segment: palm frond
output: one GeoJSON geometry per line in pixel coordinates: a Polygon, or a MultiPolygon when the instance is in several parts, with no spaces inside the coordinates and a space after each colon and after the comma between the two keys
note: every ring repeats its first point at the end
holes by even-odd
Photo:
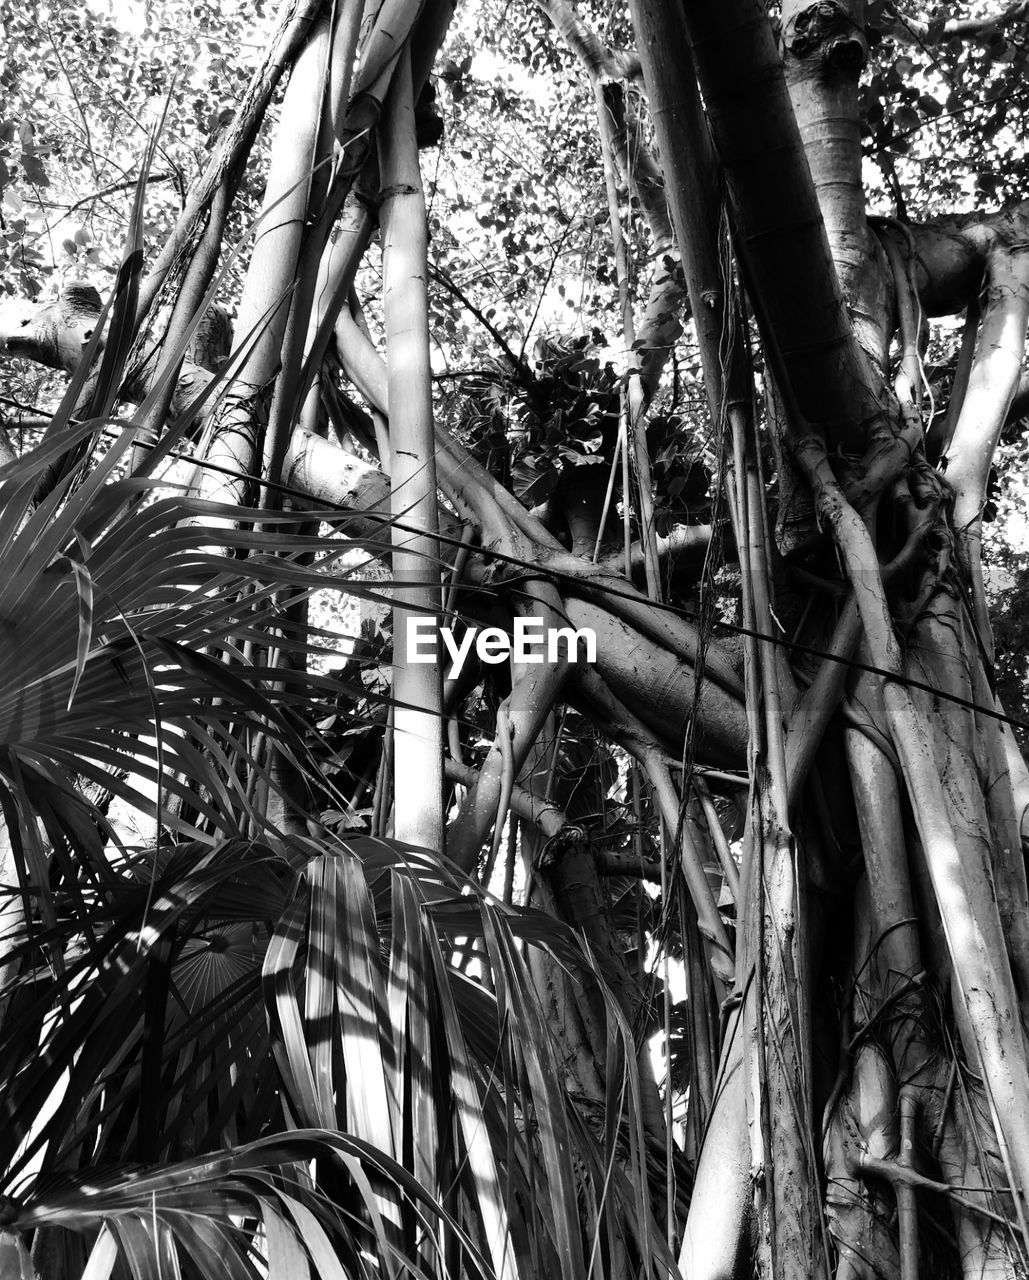
{"type": "MultiPolygon", "coordinates": [[[[157,862],[129,852],[111,864],[103,885],[56,896],[57,927],[21,944],[21,969],[0,1034],[0,1163],[12,1229],[84,1232],[101,1275],[113,1248],[135,1274],[172,1274],[187,1261],[201,1269],[220,1251],[228,1274],[313,1274],[518,1275],[530,1264],[574,1277],[598,1272],[593,1243],[609,1236],[634,1252],[638,1207],[623,1172],[563,1087],[522,948],[527,936],[585,982],[599,979],[575,938],[555,922],[463,892],[467,886],[432,854],[389,842],[358,838],[347,843],[297,841],[277,849],[242,841],[195,843],[160,850],[157,862]],[[449,938],[456,929],[484,939],[485,970],[469,976],[454,966],[449,938]],[[585,1198],[596,1241],[582,1237],[577,1207],[585,1198]],[[139,1168],[156,1160],[176,1162],[158,1169],[139,1168]],[[59,949],[63,970],[46,962],[59,949]]],[[[622,1055],[628,1085],[614,1103],[632,1128],[631,1053],[622,1055]]],[[[615,1021],[611,1036],[632,1038],[615,1021]]]]}

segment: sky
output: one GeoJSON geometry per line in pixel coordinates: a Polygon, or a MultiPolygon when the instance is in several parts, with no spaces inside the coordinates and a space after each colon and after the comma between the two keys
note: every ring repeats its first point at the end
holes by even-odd
{"type": "Polygon", "coordinates": [[[127,33],[138,33],[145,29],[147,18],[147,0],[86,0],[88,7],[98,14],[108,19],[115,25],[127,33]]]}

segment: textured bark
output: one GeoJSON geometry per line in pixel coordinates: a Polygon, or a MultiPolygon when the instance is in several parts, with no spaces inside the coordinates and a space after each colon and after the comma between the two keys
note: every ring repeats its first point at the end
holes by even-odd
{"type": "Polygon", "coordinates": [[[709,406],[713,422],[720,425],[728,402],[749,404],[751,399],[741,345],[725,341],[738,322],[731,287],[718,257],[723,238],[722,205],[715,160],[692,67],[684,15],[680,8],[636,0],[630,7],[656,135],[665,175],[668,205],[683,264],[702,361],[709,406]]]}
{"type": "MultiPolygon", "coordinates": [[[[978,520],[996,440],[1019,391],[1029,300],[1024,251],[1029,204],[1005,214],[865,225],[855,87],[864,52],[860,7],[838,0],[783,5],[781,62],[764,6],[753,0],[707,0],[681,8],[633,0],[640,64],[603,46],[564,0],[543,5],[589,73],[603,134],[616,253],[634,122],[620,80],[645,80],[664,178],[647,163],[632,176],[660,262],[639,336],[650,332],[623,416],[635,428],[679,317],[669,218],[684,261],[717,443],[733,454],[724,471],[742,577],[743,622],[752,632],[793,634],[830,654],[821,664],[748,636],[745,668],[696,624],[655,608],[611,563],[589,563],[602,523],[598,485],[568,517],[571,553],[433,418],[427,351],[425,230],[410,118],[422,61],[446,10],[390,1],[370,12],[356,93],[347,99],[358,10],[342,6],[338,48],[326,63],[320,28],[291,83],[284,120],[303,119],[298,146],[279,146],[271,192],[298,184],[299,199],[279,206],[260,240],[236,344],[243,353],[255,321],[291,310],[290,330],[268,325],[231,387],[246,411],[213,427],[223,448],[238,425],[247,448],[225,452],[233,469],[256,473],[258,425],[250,410],[278,383],[262,468],[269,502],[279,479],[312,498],[354,512],[346,532],[394,564],[394,578],[437,616],[441,567],[457,565],[450,605],[471,625],[533,613],[549,626],[593,627],[600,652],[593,670],[531,668],[515,681],[479,770],[460,760],[463,686],[450,707],[453,759],[444,761],[438,671],[409,684],[399,662],[394,765],[398,836],[442,848],[443,772],[463,785],[449,851],[463,869],[492,868],[510,810],[540,829],[520,842],[536,905],[580,931],[641,1047],[652,1010],[630,964],[602,875],[630,873],[692,902],[681,929],[691,974],[688,1021],[693,1039],[687,1149],[698,1163],[679,1261],[688,1280],[813,1276],[855,1280],[915,1272],[920,1233],[948,1201],[964,1277],[1020,1275],[1012,1242],[994,1219],[1024,1217],[1029,1173],[1029,903],[1022,846],[1029,776],[1009,733],[990,720],[989,631],[979,573],[978,520]],[[631,852],[591,849],[586,827],[542,794],[540,762],[560,704],[576,706],[647,771],[650,803],[677,839],[675,868],[631,852]],[[945,458],[956,506],[922,454],[919,315],[968,308],[966,375],[956,377],[945,458]],[[766,492],[732,258],[734,232],[742,249],[738,268],[761,329],[782,503],[801,492],[818,509],[778,564],[766,532],[766,492]],[[706,829],[688,792],[695,763],[750,772],[742,870],[707,796],[706,829]],[[340,373],[372,405],[383,470],[318,437],[319,385],[340,418],[340,373]],[[387,338],[384,360],[362,326],[353,273],[374,228],[380,156],[387,338]],[[328,192],[301,181],[325,150],[329,121],[348,157],[328,192]],[[324,221],[359,177],[370,203],[348,202],[341,237],[317,263],[324,221]],[[887,674],[856,673],[844,663],[855,656],[887,674]],[[720,1047],[710,1005],[725,996],[720,1047]],[[422,746],[405,756],[412,717],[422,746]],[[898,369],[888,368],[894,335],[902,348],[898,369]],[[324,70],[331,104],[314,92],[324,70]],[[450,505],[439,546],[434,521],[450,505]],[[982,316],[974,308],[986,272],[982,316]]],[[[611,1100],[605,996],[536,955],[533,964],[566,1085],[599,1135],[611,1100]]],[[[100,300],[70,293],[50,308],[0,307],[0,338],[8,351],[71,370],[100,300]]],[[[684,530],[626,559],[656,595],[657,564],[682,544],[710,545],[711,531],[684,530]]],[[[660,1099],[645,1068],[639,1113],[653,1148],[674,1163],[660,1099]]],[[[186,365],[171,404],[213,384],[207,371],[186,365]]],[[[634,328],[624,243],[619,280],[627,346],[634,328]]],[[[209,204],[192,204],[195,222],[175,234],[194,242],[209,204]]],[[[206,267],[179,293],[186,321],[206,267]]],[[[618,1242],[609,1270],[642,1269],[618,1242]]],[[[225,167],[204,188],[227,193],[225,167]]]]}
{"type": "Polygon", "coordinates": [[[102,307],[100,295],[92,285],[81,283],[65,285],[55,303],[41,306],[24,299],[8,298],[0,306],[0,346],[9,356],[25,358],[70,373],[74,371],[89,340],[93,335],[102,307]]]}
{"type": "Polygon", "coordinates": [[[780,384],[799,420],[818,429],[833,446],[859,453],[883,430],[883,411],[867,359],[856,340],[844,300],[765,7],[754,0],[712,1],[687,7],[687,24],[717,152],[733,203],[744,261],[764,338],[780,384]]]}
{"type": "MultiPolygon", "coordinates": [[[[513,763],[506,767],[514,776],[521,770],[557,698],[567,673],[567,664],[563,663],[528,666],[514,685],[508,712],[511,736],[510,750],[513,763]]],[[[473,870],[486,837],[498,814],[498,804],[505,779],[504,753],[497,741],[492,747],[449,833],[450,856],[465,871],[473,870]]],[[[546,629],[561,624],[560,617],[542,600],[536,616],[542,617],[546,629]]]]}

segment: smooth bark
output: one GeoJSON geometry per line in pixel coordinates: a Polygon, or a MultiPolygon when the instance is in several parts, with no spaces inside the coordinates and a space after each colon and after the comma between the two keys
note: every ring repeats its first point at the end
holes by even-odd
{"type": "Polygon", "coordinates": [[[394,726],[395,828],[396,838],[443,852],[445,833],[443,798],[444,730],[441,669],[437,663],[414,663],[409,648],[409,624],[419,617],[438,619],[442,608],[430,361],[429,356],[426,217],[415,133],[410,57],[406,51],[400,57],[388,97],[379,157],[382,176],[383,296],[390,412],[391,500],[393,513],[419,532],[393,529],[394,631],[393,695],[396,700],[394,726]]]}

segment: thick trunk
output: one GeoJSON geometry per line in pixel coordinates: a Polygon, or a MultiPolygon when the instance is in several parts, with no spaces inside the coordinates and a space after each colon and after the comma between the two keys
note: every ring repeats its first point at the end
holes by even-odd
{"type": "Polygon", "coordinates": [[[1022,244],[1010,247],[1000,243],[987,254],[986,289],[978,344],[972,360],[967,387],[955,419],[952,437],[946,450],[946,476],[954,492],[953,522],[962,563],[971,585],[977,632],[988,658],[992,661],[993,643],[981,563],[982,514],[993,456],[1019,383],[1029,321],[1029,259],[1022,244]]]}
{"type": "MultiPolygon", "coordinates": [[[[949,703],[935,710],[902,687],[907,672],[959,699],[990,698],[977,646],[954,611],[947,614],[911,497],[938,523],[945,506],[920,454],[922,389],[915,289],[938,306],[958,278],[972,279],[971,261],[988,262],[992,285],[978,347],[950,445],[956,493],[955,532],[974,598],[977,629],[989,641],[979,565],[978,520],[990,458],[1017,386],[1027,320],[1021,265],[1000,233],[961,223],[907,233],[909,243],[870,239],[864,223],[856,92],[864,45],[854,17],[842,4],[784,6],[783,35],[792,112],[767,23],[754,5],[693,6],[686,12],[700,80],[737,220],[747,280],[781,397],[784,451],[795,458],[840,549],[855,598],[836,627],[832,648],[846,658],[863,632],[867,659],[896,677],[882,686],[881,728],[851,747],[852,782],[871,893],[871,915],[854,912],[856,963],[891,975],[873,998],[904,1011],[889,1056],[864,1047],[841,1061],[833,1111],[827,1117],[826,1173],[833,1179],[828,1220],[839,1249],[838,1276],[858,1277],[900,1265],[905,1277],[915,1275],[920,1192],[909,1176],[911,1144],[919,1130],[949,1132],[933,1101],[940,1085],[914,987],[920,957],[909,936],[908,862],[923,857],[943,929],[940,982],[954,978],[955,1019],[968,1059],[983,1076],[989,1108],[960,1116],[945,1176],[982,1182],[962,1153],[979,1141],[998,1179],[1022,1186],[1029,1083],[1019,1007],[1024,990],[1026,896],[1016,809],[1008,779],[1012,772],[1000,733],[981,732],[970,713],[949,703]],[[907,658],[900,647],[874,541],[878,507],[895,511],[907,533],[896,562],[921,567],[924,616],[912,631],[907,658]],[[856,1170],[855,1153],[885,1173],[899,1212],[897,1238],[881,1230],[883,1191],[856,1170]],[[902,333],[897,404],[883,385],[894,313],[902,333]],[[839,450],[864,456],[845,494],[827,454],[839,450]],[[913,844],[901,817],[905,802],[913,808],[921,839],[913,844]],[[909,1086],[896,1095],[888,1057],[909,1086]],[[899,1105],[904,1124],[900,1139],[891,1119],[899,1105]],[[931,251],[916,268],[914,254],[924,241],[931,251]]],[[[756,970],[761,1007],[748,1013],[752,1152],[766,1162],[757,1192],[757,1261],[763,1274],[809,1274],[819,1266],[816,1223],[776,1188],[783,1170],[802,1167],[769,1114],[766,1092],[782,1063],[767,1056],[798,1028],[776,1021],[775,971],[756,970]]],[[[797,710],[786,754],[790,796],[798,798],[846,682],[828,661],[797,710]]],[[[1009,1269],[1008,1252],[966,1209],[955,1208],[968,1275],[1009,1269]]],[[[783,839],[760,840],[752,827],[750,857],[766,850],[768,905],[774,915],[783,839]]],[[[809,928],[801,882],[779,901],[783,927],[809,928]]],[[[1024,1223],[1024,1209],[1015,1193],[1015,1218],[1024,1223]]],[[[806,1177],[819,1178],[812,1159],[806,1177]]]]}
{"type": "Polygon", "coordinates": [[[767,14],[756,0],[688,6],[687,25],[714,140],[734,208],[744,267],[769,357],[801,429],[815,429],[836,446],[860,454],[883,430],[883,410],[867,359],[856,340],[834,264],[811,175],[767,14]]]}
{"type": "MultiPolygon", "coordinates": [[[[356,88],[350,95],[359,7],[342,5],[333,29],[316,23],[287,90],[262,225],[243,297],[228,406],[209,420],[206,494],[236,500],[259,473],[268,507],[291,489],[354,514],[347,533],[393,565],[395,651],[392,724],[379,761],[372,831],[386,833],[393,796],[398,838],[444,851],[445,777],[460,783],[445,850],[455,865],[511,899],[520,854],[530,903],[575,929],[607,984],[586,983],[538,949],[531,964],[548,1027],[534,1023],[554,1093],[570,1093],[617,1170],[614,1066],[626,1048],[640,1059],[634,1117],[662,1169],[637,1179],[638,1235],[605,1238],[595,1255],[612,1275],[658,1265],[631,1255],[667,1205],[669,1237],[677,1230],[669,1117],[649,1070],[647,1040],[657,1007],[604,877],[628,873],[659,888],[663,927],[678,907],[691,1053],[685,1147],[696,1174],[679,1259],[687,1280],[814,1277],[855,1280],[927,1274],[926,1227],[951,1214],[952,1263],[966,1278],[1020,1275],[1010,1224],[1026,1227],[1029,1162],[1029,902],[1022,842],[1029,774],[1008,731],[989,718],[991,641],[980,560],[980,516],[994,448],[1019,388],[1029,312],[1025,211],[914,226],[865,219],[856,86],[866,52],[860,3],[784,3],[781,61],[763,3],[709,0],[680,8],[633,0],[632,13],[664,182],[650,153],[634,158],[631,99],[618,82],[640,78],[634,60],[604,47],[563,0],[542,5],[587,70],[597,115],[628,367],[621,399],[624,477],[635,434],[638,484],[623,480],[625,516],[640,515],[638,552],[592,564],[614,483],[584,486],[579,509],[565,512],[570,552],[432,414],[426,221],[413,122],[415,92],[447,10],[390,0],[368,13],[356,88]],[[651,536],[652,498],[643,417],[681,318],[671,227],[681,253],[740,568],[745,670],[695,622],[656,607],[663,560],[677,542],[717,543],[720,523],[662,542],[651,536]],[[500,709],[484,724],[476,674],[444,699],[439,666],[404,661],[408,621],[441,618],[441,570],[453,573],[447,604],[470,627],[528,616],[597,633],[596,665],[534,665],[482,687],[500,709]],[[947,478],[930,469],[922,440],[921,315],[968,308],[962,363],[940,442],[947,478]],[[812,518],[777,550],[767,533],[765,460],[740,284],[759,327],[781,506],[801,494],[812,518]],[[592,762],[581,769],[599,795],[553,798],[563,706],[580,709],[615,752],[611,783],[592,762]],[[634,187],[661,260],[638,335],[623,223],[623,187],[634,187]],[[366,193],[382,193],[384,354],[370,338],[352,285],[376,221],[366,193]],[[349,412],[380,450],[380,469],[319,436],[325,402],[339,416],[348,393],[341,374],[372,409],[349,412]],[[751,787],[733,845],[697,775],[713,766],[729,810],[745,767],[751,787]],[[643,804],[662,820],[671,854],[643,846],[643,804]],[[320,256],[331,220],[359,178],[337,240],[320,256]],[[786,632],[823,660],[761,641],[786,632]],[[275,381],[270,429],[261,441],[261,412],[275,381]]],[[[166,348],[170,363],[206,291],[236,169],[275,74],[273,61],[144,290],[144,302],[182,270],[166,348]]],[[[0,340],[8,351],[72,370],[95,317],[94,300],[66,294],[52,309],[0,309],[0,340]]],[[[213,380],[188,359],[168,400],[175,412],[213,380]]],[[[512,1131],[539,1119],[505,1075],[512,1131]]],[[[314,13],[296,5],[278,39],[292,49],[314,13]]],[[[469,1092],[464,1123],[483,1140],[469,1092]]],[[[563,1185],[575,1223],[575,1181],[563,1185]]]]}
{"type": "Polygon", "coordinates": [[[855,336],[880,371],[885,369],[890,335],[884,298],[878,248],[866,225],[858,94],[859,76],[868,55],[862,27],[863,0],[789,0],[782,12],[784,61],[786,80],[833,261],[854,323],[855,336]]]}

